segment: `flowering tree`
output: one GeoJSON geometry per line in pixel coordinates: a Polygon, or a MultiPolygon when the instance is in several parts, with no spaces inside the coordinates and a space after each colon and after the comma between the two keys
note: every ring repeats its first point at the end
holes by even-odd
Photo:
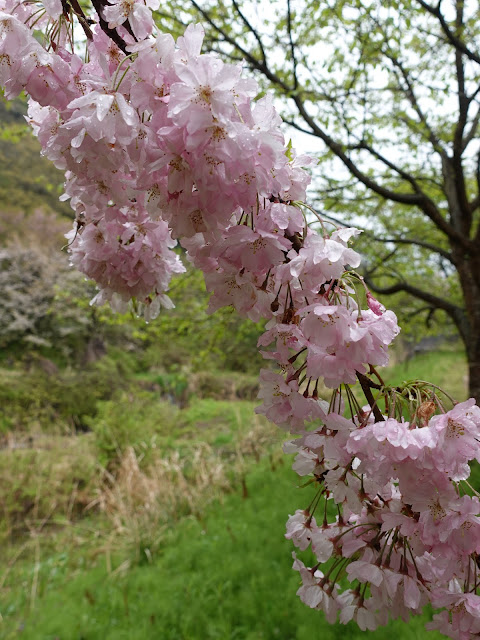
{"type": "Polygon", "coordinates": [[[456,328],[465,348],[469,372],[469,393],[480,403],[480,182],[478,136],[480,121],[479,98],[480,72],[478,4],[470,0],[389,0],[385,2],[333,0],[270,0],[268,15],[262,9],[264,4],[247,0],[163,0],[159,13],[163,23],[178,31],[186,21],[202,21],[206,28],[205,46],[230,59],[243,59],[260,83],[276,94],[285,121],[304,134],[306,141],[321,150],[314,173],[319,194],[319,206],[335,216],[355,216],[367,221],[372,233],[363,237],[362,251],[372,257],[365,271],[369,286],[382,295],[393,294],[403,317],[421,325],[439,316],[456,328]]]}
{"type": "Polygon", "coordinates": [[[0,80],[9,99],[24,90],[30,95],[29,120],[46,156],[65,172],[65,194],[76,214],[74,229],[68,234],[71,262],[99,285],[93,304],[109,302],[114,309],[133,308],[148,320],[172,304],[166,293],[171,275],[184,269],[173,247],[178,239],[193,264],[203,271],[210,296],[210,311],[229,305],[251,320],[266,318],[269,324],[258,342],[271,366],[260,372],[262,405],[257,410],[296,437],[285,445],[285,452],[296,454],[293,469],[317,489],[313,501],[288,519],[286,536],[303,552],[310,546],[316,561],[310,568],[294,555],[302,583],[297,594],[310,607],[323,610],[330,622],[355,620],[362,629],[373,629],[393,617],[409,618],[429,603],[440,610],[428,626],[453,638],[470,639],[480,634],[480,598],[477,594],[480,544],[480,502],[468,483],[470,460],[479,459],[480,411],[473,400],[458,404],[427,381],[413,381],[398,387],[387,387],[375,367],[388,363],[387,348],[399,331],[395,316],[374,298],[356,271],[361,258],[347,243],[359,232],[322,223],[321,234],[308,227],[309,207],[305,202],[310,158],[298,155],[285,143],[270,95],[256,101],[257,83],[242,77],[241,66],[225,64],[214,55],[201,55],[203,29],[190,25],[176,43],[169,34],[156,33],[151,13],[159,1],[111,0],[109,4],[94,0],[92,17],[85,14],[76,0],[0,1],[0,80]],[[82,60],[73,43],[80,27],[87,37],[87,54],[82,60]],[[332,392],[330,402],[318,399],[318,386],[321,379],[332,392]],[[365,407],[351,389],[357,380],[367,401],[365,407]]]}

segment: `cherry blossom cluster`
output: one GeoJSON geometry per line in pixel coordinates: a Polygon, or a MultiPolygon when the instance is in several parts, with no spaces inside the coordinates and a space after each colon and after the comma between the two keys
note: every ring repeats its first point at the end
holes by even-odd
{"type": "Polygon", "coordinates": [[[155,317],[160,305],[169,305],[165,293],[172,274],[183,270],[171,238],[181,239],[195,263],[209,265],[210,285],[215,291],[213,305],[221,303],[228,294],[230,274],[244,267],[249,270],[239,285],[238,305],[255,317],[259,274],[265,274],[270,264],[280,264],[293,243],[284,234],[303,230],[303,216],[297,208],[269,201],[274,197],[285,203],[304,198],[309,176],[301,169],[302,158],[287,158],[279,120],[269,97],[253,102],[259,88],[253,80],[242,77],[241,65],[226,65],[215,56],[199,54],[204,33],[200,26],[190,26],[176,44],[168,33],[147,39],[153,24],[149,7],[142,3],[116,3],[106,8],[104,18],[113,29],[128,18],[132,35],[125,30],[123,35],[129,43],[127,56],[96,26],[89,41],[87,62],[68,48],[70,33],[60,2],[39,3],[4,0],[0,1],[0,79],[8,99],[25,90],[30,97],[29,119],[47,157],[66,174],[65,193],[76,214],[76,225],[69,239],[72,264],[97,282],[100,290],[96,302],[110,301],[115,308],[122,309],[133,299],[144,309],[147,318],[155,317]],[[47,51],[34,36],[34,28],[51,34],[47,51]],[[244,247],[253,257],[241,255],[244,247]]]}
{"type": "Polygon", "coordinates": [[[318,490],[312,503],[306,510],[299,510],[288,520],[286,536],[302,551],[310,546],[316,561],[314,567],[307,567],[295,557],[294,568],[301,573],[302,585],[297,593],[308,607],[322,609],[332,622],[338,615],[344,624],[353,618],[363,630],[372,630],[388,621],[388,615],[408,620],[409,614],[418,614],[427,602],[436,607],[446,607],[427,626],[452,638],[465,639],[476,637],[480,631],[480,599],[477,593],[479,574],[478,552],[480,545],[480,503],[477,497],[469,495],[470,460],[479,460],[480,409],[470,399],[439,415],[431,416],[430,403],[422,403],[417,425],[385,415],[385,421],[375,422],[367,412],[348,420],[338,413],[330,412],[321,419],[322,427],[309,431],[286,445],[286,452],[296,453],[294,469],[301,475],[313,474],[318,490]],[[339,508],[335,515],[327,498],[339,508]],[[318,567],[325,563],[327,568],[322,572],[318,567]]]}
{"type": "Polygon", "coordinates": [[[151,15],[159,0],[109,0],[91,21],[74,0],[0,0],[0,82],[8,99],[26,91],[30,98],[28,119],[46,157],[65,172],[65,194],[75,213],[75,226],[68,235],[70,262],[98,284],[95,304],[109,303],[119,311],[131,305],[148,320],[172,305],[167,293],[171,276],[184,270],[176,245],[178,240],[191,263],[203,271],[210,295],[210,312],[227,305],[252,320],[266,319],[266,330],[258,342],[268,366],[260,372],[259,412],[296,437],[285,445],[285,452],[297,454],[292,468],[316,489],[311,504],[289,518],[286,535],[304,553],[309,547],[315,560],[311,568],[295,556],[294,567],[302,578],[298,594],[309,607],[322,609],[330,622],[355,620],[362,629],[373,629],[394,617],[406,619],[429,603],[440,610],[428,626],[453,638],[470,639],[480,634],[479,566],[480,538],[480,502],[468,483],[471,460],[479,460],[480,410],[471,399],[447,411],[434,386],[421,382],[387,388],[375,368],[388,363],[388,348],[399,331],[396,316],[376,301],[357,272],[361,256],[348,245],[359,231],[322,224],[320,233],[309,222],[314,211],[305,203],[311,158],[297,155],[285,142],[271,96],[255,99],[260,91],[255,81],[242,75],[242,65],[227,64],[214,55],[201,53],[203,29],[190,25],[179,39],[157,32],[151,15]],[[74,44],[74,18],[87,36],[87,56],[81,58],[74,44]],[[362,408],[357,398],[358,380],[369,404],[362,408]],[[320,390],[332,389],[330,403],[320,399],[320,390]]]}

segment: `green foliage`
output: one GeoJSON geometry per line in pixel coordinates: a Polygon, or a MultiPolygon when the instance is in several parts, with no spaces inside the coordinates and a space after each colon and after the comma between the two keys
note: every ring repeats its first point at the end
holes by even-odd
{"type": "Polygon", "coordinates": [[[175,309],[161,313],[158,319],[147,325],[141,320],[135,321],[133,336],[144,343],[144,352],[142,361],[146,369],[162,366],[168,371],[177,372],[179,366],[186,364],[194,371],[207,370],[227,370],[254,373],[262,366],[262,359],[256,348],[256,343],[262,331],[263,323],[256,324],[247,319],[242,319],[230,308],[224,308],[211,315],[207,314],[208,295],[200,272],[188,267],[187,273],[173,279],[169,294],[175,304],[175,309]]]}
{"type": "Polygon", "coordinates": [[[224,370],[255,374],[262,365],[262,359],[255,347],[263,326],[241,318],[230,309],[222,309],[214,315],[207,314],[208,298],[201,273],[189,267],[187,272],[173,281],[170,294],[177,308],[162,312],[158,318],[149,324],[131,314],[114,314],[108,307],[94,308],[88,303],[95,293],[94,286],[69,267],[67,256],[59,252],[68,226],[50,213],[36,212],[30,215],[0,211],[0,261],[3,268],[0,280],[0,344],[15,360],[35,348],[44,356],[63,366],[68,363],[75,366],[96,359],[112,345],[130,353],[139,371],[150,372],[163,392],[183,402],[188,397],[187,378],[191,371],[224,370]]]}
{"type": "Polygon", "coordinates": [[[60,220],[53,214],[38,210],[30,214],[0,210],[0,260],[1,264],[0,285],[0,343],[4,352],[17,359],[36,348],[46,357],[59,362],[73,356],[82,359],[90,341],[95,337],[101,337],[95,322],[95,311],[89,308],[88,299],[93,295],[94,289],[86,283],[83,277],[69,267],[67,256],[59,250],[65,242],[64,234],[70,225],[64,220],[60,220]],[[82,299],[84,306],[78,303],[82,299]]]}
{"type": "Polygon", "coordinates": [[[139,455],[151,450],[152,446],[156,447],[156,439],[160,436],[169,436],[174,432],[178,414],[178,408],[160,400],[156,394],[146,391],[140,392],[137,389],[118,393],[110,400],[98,403],[96,415],[88,417],[87,424],[94,434],[97,448],[99,461],[102,466],[110,469],[119,463],[127,448],[132,446],[139,455]]]}
{"type": "Polygon", "coordinates": [[[66,369],[60,372],[53,362],[42,357],[30,362],[30,368],[15,367],[0,369],[0,431],[9,431],[24,432],[40,430],[49,433],[71,433],[72,431],[86,429],[86,419],[96,414],[98,400],[109,398],[117,390],[127,386],[130,373],[125,363],[107,356],[80,369],[66,369]]]}

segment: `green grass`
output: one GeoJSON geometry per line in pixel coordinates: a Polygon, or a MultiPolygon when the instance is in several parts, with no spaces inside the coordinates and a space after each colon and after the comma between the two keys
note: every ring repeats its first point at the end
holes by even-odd
{"type": "Polygon", "coordinates": [[[181,409],[159,398],[158,394],[145,391],[135,393],[130,390],[116,395],[112,400],[99,402],[97,415],[87,421],[94,434],[99,453],[99,460],[102,466],[107,466],[121,457],[127,446],[133,446],[138,453],[142,453],[147,464],[152,448],[165,450],[180,449],[186,444],[190,447],[195,443],[207,443],[214,447],[221,447],[233,443],[252,428],[253,421],[266,423],[264,419],[254,415],[254,408],[258,403],[247,401],[220,401],[209,398],[192,398],[188,406],[181,409]]]}
{"type": "Polygon", "coordinates": [[[254,415],[253,411],[258,402],[236,401],[238,402],[224,401],[218,401],[208,398],[203,399],[194,399],[187,408],[182,411],[180,419],[180,423],[184,429],[192,431],[199,439],[202,435],[202,431],[206,431],[209,436],[213,432],[218,435],[219,430],[235,431],[242,429],[251,424],[254,415]]]}
{"type": "MultiPolygon", "coordinates": [[[[283,538],[286,515],[309,500],[309,489],[296,490],[296,478],[285,464],[274,469],[265,461],[247,475],[248,498],[242,498],[241,489],[225,498],[222,504],[212,505],[200,520],[188,520],[172,529],[161,554],[154,564],[135,567],[123,575],[121,571],[108,574],[102,566],[72,575],[63,569],[68,562],[61,553],[41,565],[41,571],[49,574],[49,580],[33,612],[29,610],[33,571],[25,573],[21,582],[10,585],[10,592],[1,612],[3,616],[3,638],[29,640],[146,640],[150,639],[173,640],[241,639],[246,640],[300,640],[318,638],[323,640],[358,639],[366,636],[354,625],[327,625],[321,612],[309,610],[294,596],[299,584],[298,575],[291,570],[291,544],[283,538]]],[[[442,636],[423,630],[424,620],[416,619],[407,624],[396,622],[367,636],[373,640],[386,640],[392,638],[436,640],[442,636]]]]}
{"type": "MultiPolygon", "coordinates": [[[[158,517],[162,530],[151,562],[144,554],[141,562],[124,563],[134,556],[137,531],[125,531],[106,550],[111,522],[103,515],[89,510],[88,517],[76,521],[50,522],[35,536],[41,520],[31,521],[32,535],[4,548],[0,564],[0,638],[28,640],[207,640],[212,639],[271,640],[359,640],[366,635],[373,640],[437,640],[442,636],[424,631],[424,619],[414,619],[408,624],[396,622],[373,633],[364,634],[354,625],[328,625],[321,612],[309,610],[295,597],[300,578],[291,569],[292,545],[283,537],[287,515],[310,502],[310,488],[297,489],[298,479],[290,470],[291,459],[283,458],[276,443],[285,434],[273,435],[253,413],[254,402],[192,397],[189,406],[179,409],[165,403],[154,390],[135,394],[129,389],[98,405],[98,412],[91,422],[94,432],[88,436],[88,457],[115,454],[133,446],[148,475],[149,455],[171,456],[177,450],[186,462],[184,477],[193,483],[200,471],[188,456],[203,441],[211,454],[227,471],[228,481],[210,493],[215,501],[205,498],[166,517],[158,517]]],[[[386,380],[395,385],[408,378],[430,379],[461,399],[465,398],[465,361],[461,352],[445,351],[421,355],[385,371],[386,380]]],[[[63,494],[54,477],[50,482],[52,500],[64,499],[63,511],[69,511],[70,484],[63,494]]],[[[28,458],[23,451],[11,451],[11,460],[20,465],[28,458]]],[[[158,534],[155,528],[145,531],[148,546],[158,534]]],[[[7,477],[19,478],[20,467],[4,470],[7,477]]],[[[46,445],[42,452],[46,470],[50,450],[46,445]]],[[[81,477],[72,466],[65,477],[81,477]]],[[[51,449],[53,459],[62,459],[57,448],[51,449]]],[[[21,480],[25,494],[33,485],[21,480]]],[[[132,526],[141,522],[133,512],[132,526]]]]}

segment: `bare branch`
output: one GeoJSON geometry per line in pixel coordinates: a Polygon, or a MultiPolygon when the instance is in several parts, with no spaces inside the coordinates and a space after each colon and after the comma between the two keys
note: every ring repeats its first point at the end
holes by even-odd
{"type": "Polygon", "coordinates": [[[236,0],[232,0],[232,3],[239,16],[246,27],[252,34],[256,40],[259,46],[261,52],[263,64],[267,65],[267,60],[265,50],[261,39],[259,34],[253,27],[241,10],[236,0]]]}
{"type": "Polygon", "coordinates": [[[423,193],[406,193],[393,191],[379,184],[366,174],[365,175],[345,152],[344,147],[334,140],[322,129],[317,124],[307,111],[299,95],[295,95],[291,97],[296,105],[301,116],[311,129],[310,133],[320,138],[335,154],[358,180],[368,188],[384,198],[402,204],[418,206],[437,227],[453,241],[462,246],[467,250],[473,250],[474,246],[470,239],[452,227],[442,215],[432,200],[423,193]]]}
{"type": "Polygon", "coordinates": [[[376,264],[368,269],[365,269],[364,277],[365,281],[377,272],[379,268],[383,267],[397,252],[400,249],[397,245],[393,250],[387,253],[386,255],[378,257],[376,264]]]}
{"type": "Polygon", "coordinates": [[[93,34],[90,28],[90,22],[79,3],[78,0],[62,0],[62,6],[64,11],[64,15],[68,15],[68,6],[70,5],[76,16],[88,40],[93,40],[93,34]]]}
{"type": "MultiPolygon", "coordinates": [[[[475,173],[477,188],[477,195],[474,199],[470,206],[472,214],[480,205],[480,151],[478,151],[477,156],[476,173],[475,173]]],[[[476,234],[476,241],[480,243],[480,224],[476,234]]]]}
{"type": "Polygon", "coordinates": [[[171,20],[175,23],[181,26],[184,30],[188,27],[188,23],[187,23],[180,19],[177,15],[168,13],[166,13],[160,10],[156,10],[155,12],[155,16],[159,16],[166,19],[171,20]]]}
{"type": "Polygon", "coordinates": [[[298,89],[297,67],[297,63],[295,51],[295,47],[293,42],[292,29],[291,3],[292,1],[287,0],[287,27],[293,68],[294,90],[298,89]]]}
{"type": "Polygon", "coordinates": [[[407,317],[411,318],[416,316],[423,312],[428,311],[429,318],[434,312],[438,309],[436,309],[430,305],[426,306],[420,307],[411,311],[406,314],[407,317]]]}
{"type": "Polygon", "coordinates": [[[415,178],[415,177],[399,167],[389,160],[379,152],[365,142],[365,141],[361,141],[357,146],[357,148],[366,150],[372,155],[379,160],[388,167],[400,175],[403,179],[410,183],[414,189],[415,193],[423,194],[422,190],[415,178]]]}
{"type": "Polygon", "coordinates": [[[412,82],[408,72],[398,58],[391,53],[384,51],[384,54],[392,63],[396,67],[400,73],[406,86],[405,93],[412,107],[416,112],[421,123],[425,128],[428,134],[428,139],[434,148],[442,157],[446,156],[446,152],[440,140],[428,123],[427,119],[416,97],[412,82]]]}
{"type": "Polygon", "coordinates": [[[119,48],[126,56],[128,54],[125,41],[119,35],[116,30],[109,28],[107,21],[103,17],[103,9],[108,3],[103,0],[91,0],[93,6],[98,16],[100,26],[102,30],[119,48]]]}
{"type": "Polygon", "coordinates": [[[477,191],[477,198],[480,198],[480,150],[477,155],[476,175],[477,191]]]}
{"type": "MultiPolygon", "coordinates": [[[[471,214],[468,200],[462,161],[464,131],[467,123],[469,107],[471,103],[466,95],[465,88],[465,72],[463,60],[463,55],[458,48],[455,51],[455,65],[457,85],[458,111],[458,116],[453,139],[453,154],[450,160],[454,175],[453,187],[450,191],[456,193],[457,206],[451,206],[452,216],[457,222],[456,226],[462,229],[465,235],[469,235],[471,224],[471,214]]],[[[457,32],[461,32],[463,28],[463,13],[464,5],[463,0],[456,3],[456,13],[455,24],[457,32]]],[[[449,182],[446,178],[445,183],[447,193],[449,190],[449,182]]]]}
{"type": "Polygon", "coordinates": [[[375,418],[375,422],[384,422],[384,418],[380,410],[375,401],[372,393],[371,388],[378,388],[377,384],[372,382],[367,376],[357,371],[356,374],[366,399],[371,408],[375,418]]]}
{"type": "Polygon", "coordinates": [[[466,134],[463,139],[462,146],[462,153],[466,149],[470,142],[475,138],[478,128],[480,121],[480,107],[478,107],[475,115],[471,123],[469,130],[466,134]]]}
{"type": "Polygon", "coordinates": [[[292,88],[283,82],[268,66],[264,60],[260,61],[243,47],[219,26],[214,22],[208,12],[201,8],[199,4],[195,0],[191,0],[191,2],[194,7],[215,31],[220,34],[225,42],[227,42],[241,53],[254,70],[256,69],[265,75],[268,80],[282,89],[285,93],[289,94],[292,90],[292,88]]]}

